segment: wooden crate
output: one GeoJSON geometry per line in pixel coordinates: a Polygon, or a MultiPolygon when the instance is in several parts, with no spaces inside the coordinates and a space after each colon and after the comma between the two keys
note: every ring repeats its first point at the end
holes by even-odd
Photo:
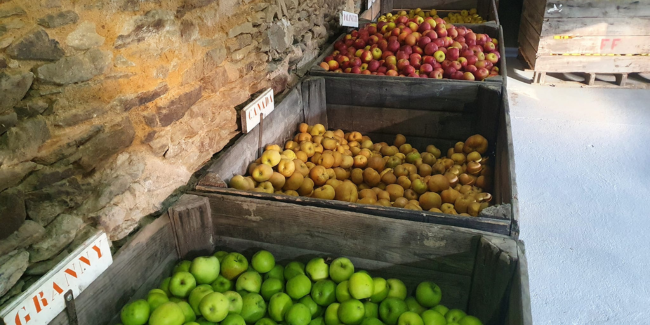
{"type": "MultiPolygon", "coordinates": [[[[379,0],[380,7],[379,14],[385,14],[390,12],[394,13],[401,10],[409,10],[419,8],[425,10],[435,9],[439,12],[439,16],[444,18],[449,12],[458,13],[462,10],[468,10],[473,8],[477,9],[477,13],[487,21],[494,21],[499,25],[498,10],[498,0],[454,0],[450,1],[412,0],[379,0]]],[[[367,10],[361,14],[364,18],[371,17],[374,19],[378,18],[376,10],[371,13],[367,10]]]]}
{"type": "MultiPolygon", "coordinates": [[[[278,262],[285,263],[291,260],[306,262],[315,256],[332,257],[348,256],[357,268],[368,270],[372,276],[403,279],[411,293],[420,281],[435,281],[443,290],[442,304],[452,308],[461,308],[478,317],[487,325],[532,325],[525,250],[522,242],[506,237],[468,229],[382,218],[367,214],[309,207],[295,209],[289,204],[281,202],[251,202],[245,198],[213,193],[202,196],[185,195],[165,214],[139,231],[114,255],[114,263],[75,300],[80,324],[118,324],[120,308],[130,301],[145,298],[148,291],[158,286],[163,279],[170,275],[173,264],[180,258],[189,259],[223,249],[242,253],[249,258],[260,248],[273,252],[278,262]]],[[[65,312],[59,315],[51,324],[68,324],[65,312]]]]}
{"type": "Polygon", "coordinates": [[[598,1],[574,0],[557,2],[542,0],[524,0],[519,39],[520,53],[541,78],[548,72],[576,72],[589,73],[593,76],[597,73],[611,73],[623,75],[638,72],[650,72],[650,34],[650,1],[598,1]]]}
{"type": "MultiPolygon", "coordinates": [[[[344,38],[345,34],[341,34],[331,45],[327,47],[315,61],[314,65],[309,70],[310,75],[314,76],[352,78],[364,78],[368,77],[389,80],[423,80],[429,83],[439,83],[443,84],[450,83],[480,83],[480,81],[471,81],[447,79],[418,78],[385,76],[368,75],[364,75],[348,73],[337,73],[323,69],[319,64],[323,61],[325,57],[331,54],[334,50],[334,43],[344,38]]],[[[488,78],[484,80],[486,82],[506,84],[508,79],[503,77],[507,70],[506,64],[505,51],[502,26],[498,25],[493,22],[489,22],[484,24],[454,24],[458,26],[464,26],[472,30],[476,33],[486,34],[492,38],[498,39],[499,52],[502,58],[497,62],[501,75],[488,78]]]]}
{"type": "Polygon", "coordinates": [[[259,144],[259,127],[238,139],[234,144],[220,154],[197,185],[197,191],[244,197],[255,204],[262,205],[261,200],[291,203],[297,210],[301,206],[311,206],[365,213],[385,217],[463,227],[518,237],[518,209],[509,110],[505,94],[498,83],[469,83],[451,82],[440,84],[417,78],[402,78],[390,80],[373,76],[364,76],[357,78],[313,77],[306,80],[277,104],[274,113],[264,120],[264,133],[259,144]],[[386,141],[392,143],[396,134],[404,134],[409,142],[422,151],[431,143],[444,150],[478,132],[488,139],[495,159],[494,203],[511,205],[506,218],[472,217],[344,202],[339,201],[242,191],[225,187],[219,180],[228,180],[236,174],[245,174],[249,164],[257,158],[259,147],[269,144],[282,144],[295,136],[302,121],[312,125],[320,122],[329,129],[341,129],[345,131],[358,131],[368,135],[376,142],[386,141]]]}

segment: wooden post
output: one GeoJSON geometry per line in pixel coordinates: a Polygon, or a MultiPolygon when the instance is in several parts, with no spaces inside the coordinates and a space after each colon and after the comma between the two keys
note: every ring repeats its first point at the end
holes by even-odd
{"type": "Polygon", "coordinates": [[[173,207],[169,208],[168,212],[176,241],[176,245],[179,256],[185,259],[212,253],[214,242],[213,237],[211,213],[209,202],[207,198],[193,195],[183,195],[173,207]]]}
{"type": "Polygon", "coordinates": [[[616,81],[618,86],[625,87],[628,76],[628,74],[627,73],[623,73],[621,74],[617,74],[616,77],[616,81]]]}
{"type": "Polygon", "coordinates": [[[588,73],[587,76],[588,76],[587,83],[589,86],[593,86],[595,84],[595,80],[596,74],[594,73],[588,73]]]}

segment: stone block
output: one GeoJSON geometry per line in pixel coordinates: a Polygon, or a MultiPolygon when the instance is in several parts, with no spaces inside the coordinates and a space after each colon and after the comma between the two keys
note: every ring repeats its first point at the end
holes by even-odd
{"type": "Polygon", "coordinates": [[[241,34],[237,36],[237,37],[229,39],[226,43],[226,45],[228,49],[231,53],[236,51],[246,46],[251,44],[253,42],[252,35],[250,34],[241,34]]]}
{"type": "MultiPolygon", "coordinates": [[[[1,135],[7,132],[7,131],[18,123],[18,118],[16,113],[14,112],[10,112],[10,113],[0,116],[0,135],[1,135]]],[[[2,186],[1,184],[0,187],[2,186]]]]}
{"type": "Polygon", "coordinates": [[[175,20],[174,13],[166,10],[155,9],[148,12],[143,16],[137,18],[134,23],[134,28],[129,33],[118,36],[115,42],[114,47],[118,49],[124,48],[130,45],[139,43],[170,28],[175,25],[175,20]]]}
{"type": "MultiPolygon", "coordinates": [[[[76,152],[78,147],[84,144],[102,131],[104,127],[101,125],[92,125],[90,126],[71,129],[61,133],[44,143],[38,150],[36,157],[32,160],[43,165],[50,165],[55,163],[70,156],[76,152]]],[[[56,181],[64,179],[62,177],[56,181]]]]}
{"type": "Polygon", "coordinates": [[[50,103],[47,99],[40,97],[32,97],[22,101],[15,106],[14,109],[19,119],[23,119],[37,116],[42,113],[50,107],[50,103]]]}
{"type": "Polygon", "coordinates": [[[0,256],[3,256],[14,250],[24,248],[37,242],[42,239],[45,234],[45,228],[36,222],[31,220],[25,220],[19,229],[6,238],[0,241],[0,256]]]}
{"type": "Polygon", "coordinates": [[[228,38],[233,38],[241,34],[250,34],[254,33],[256,29],[253,26],[251,22],[246,22],[239,25],[232,27],[228,32],[228,38]]]}
{"type": "Polygon", "coordinates": [[[15,105],[22,100],[31,86],[34,78],[34,75],[30,72],[9,73],[4,71],[0,73],[0,94],[3,94],[0,97],[0,115],[10,113],[15,105]]]}
{"type": "Polygon", "coordinates": [[[95,24],[91,22],[83,22],[76,29],[67,36],[66,43],[71,47],[77,50],[87,50],[91,48],[98,47],[104,44],[105,38],[97,34],[95,24]]]}
{"type": "Polygon", "coordinates": [[[0,193],[0,223],[3,227],[0,227],[0,240],[5,239],[20,228],[26,218],[24,197],[22,191],[14,190],[8,190],[0,193]]]}
{"type": "Polygon", "coordinates": [[[166,83],[162,83],[154,89],[149,91],[142,92],[136,95],[126,97],[120,100],[120,104],[123,111],[127,112],[136,107],[142,106],[155,100],[159,98],[168,93],[169,89],[168,85],[166,83]]]}
{"type": "Polygon", "coordinates": [[[40,190],[31,192],[25,195],[25,202],[27,214],[29,218],[37,222],[44,227],[50,224],[60,214],[69,209],[79,206],[89,194],[88,189],[80,184],[76,177],[70,177],[68,179],[55,183],[40,190]]]}
{"type": "Polygon", "coordinates": [[[43,143],[50,138],[50,133],[43,116],[26,120],[12,128],[0,137],[0,164],[9,165],[29,160],[36,156],[38,149],[43,143]]]}
{"type": "Polygon", "coordinates": [[[55,28],[67,25],[76,23],[79,19],[79,17],[77,13],[71,10],[64,11],[53,14],[49,14],[39,19],[38,20],[38,24],[46,28],[55,28]]]}
{"type": "Polygon", "coordinates": [[[4,256],[0,256],[0,296],[2,296],[10,290],[18,281],[26,269],[29,263],[29,253],[24,250],[16,250],[4,256]]]}
{"type": "Polygon", "coordinates": [[[28,266],[24,274],[31,275],[43,275],[49,271],[56,266],[56,265],[67,257],[78,247],[86,240],[98,231],[91,226],[85,225],[78,231],[73,241],[64,249],[57,255],[50,259],[34,263],[28,266]]]}
{"type": "Polygon", "coordinates": [[[40,81],[60,85],[65,85],[87,81],[98,75],[102,74],[112,62],[112,53],[107,51],[102,51],[98,49],[92,49],[82,54],[64,58],[54,63],[44,65],[36,69],[36,76],[40,81]]]}
{"type": "Polygon", "coordinates": [[[176,17],[178,18],[182,18],[188,12],[192,10],[204,7],[209,5],[215,2],[217,0],[184,0],[182,5],[177,9],[176,17]]]}
{"type": "Polygon", "coordinates": [[[199,29],[197,23],[191,20],[185,19],[181,21],[180,30],[181,34],[181,38],[184,43],[188,43],[198,38],[199,34],[199,29]]]}
{"type": "Polygon", "coordinates": [[[94,137],[79,148],[78,153],[81,157],[77,162],[84,170],[88,171],[92,170],[95,166],[103,162],[111,156],[130,146],[135,136],[135,131],[129,118],[127,116],[119,122],[110,126],[103,132],[94,137]]]}
{"type": "Polygon", "coordinates": [[[292,45],[294,37],[293,29],[289,21],[283,18],[283,19],[271,25],[268,31],[269,45],[270,49],[279,52],[283,52],[292,45]]]}
{"type": "Polygon", "coordinates": [[[46,233],[43,239],[39,242],[33,245],[28,249],[29,255],[29,262],[33,263],[49,259],[58,253],[74,240],[77,233],[83,226],[84,222],[78,217],[66,214],[62,214],[55,219],[51,224],[46,227],[46,233]]]}
{"type": "Polygon", "coordinates": [[[0,166],[0,193],[6,189],[14,186],[18,184],[29,173],[35,169],[38,165],[32,162],[26,162],[11,166],[0,166]]]}
{"type": "Polygon", "coordinates": [[[258,43],[254,40],[253,43],[239,50],[232,53],[231,55],[231,59],[233,62],[237,62],[241,60],[257,47],[258,43]]]}
{"type": "Polygon", "coordinates": [[[207,92],[212,93],[216,93],[225,86],[228,82],[228,75],[225,67],[218,67],[215,72],[205,77],[202,81],[203,89],[207,92]]]}
{"type": "Polygon", "coordinates": [[[152,127],[160,126],[165,127],[182,118],[190,107],[196,103],[202,97],[202,87],[198,86],[184,92],[179,95],[167,103],[161,104],[156,107],[156,114],[155,124],[151,123],[148,125],[152,127]]]}
{"type": "Polygon", "coordinates": [[[6,53],[11,57],[18,60],[33,60],[54,61],[58,60],[64,56],[64,52],[59,43],[55,40],[51,39],[45,30],[37,26],[7,48],[6,53]]]}
{"type": "Polygon", "coordinates": [[[17,5],[11,3],[7,3],[7,4],[0,5],[0,18],[4,18],[14,16],[21,16],[26,14],[25,10],[21,7],[17,5]]]}

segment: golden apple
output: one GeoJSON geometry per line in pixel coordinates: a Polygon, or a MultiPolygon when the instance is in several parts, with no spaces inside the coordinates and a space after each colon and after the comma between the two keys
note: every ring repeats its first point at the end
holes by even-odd
{"type": "Polygon", "coordinates": [[[311,142],[313,136],[308,133],[299,133],[297,136],[297,141],[295,141],[299,143],[306,142],[311,142]]]}
{"type": "Polygon", "coordinates": [[[280,174],[286,177],[289,177],[295,172],[296,168],[294,161],[289,159],[282,159],[278,165],[277,169],[280,174]]]}
{"type": "Polygon", "coordinates": [[[391,207],[392,206],[390,201],[386,199],[379,199],[376,204],[379,205],[387,207],[391,207]]]}
{"type": "Polygon", "coordinates": [[[274,192],[274,188],[272,183],[268,181],[267,181],[259,184],[257,188],[261,189],[266,193],[273,194],[274,192]]]}
{"type": "Polygon", "coordinates": [[[290,150],[286,150],[282,152],[281,155],[284,158],[292,160],[296,159],[297,157],[294,151],[290,150]]]}
{"type": "Polygon", "coordinates": [[[384,169],[386,164],[383,158],[381,157],[374,156],[370,158],[369,158],[367,163],[367,167],[371,168],[381,173],[384,169]]]}
{"type": "Polygon", "coordinates": [[[354,157],[354,162],[353,166],[356,168],[366,168],[367,164],[367,157],[362,155],[358,155],[354,157]]]}
{"type": "Polygon", "coordinates": [[[247,170],[249,175],[252,175],[255,169],[259,164],[254,162],[252,163],[250,163],[247,170]]]}
{"type": "Polygon", "coordinates": [[[404,187],[401,186],[397,184],[391,184],[386,186],[386,191],[389,195],[389,200],[394,202],[395,201],[399,198],[404,196],[404,187]]]}
{"type": "Polygon", "coordinates": [[[325,126],[321,124],[317,124],[313,126],[310,132],[311,135],[323,135],[326,131],[325,126]]]}
{"type": "Polygon", "coordinates": [[[467,161],[471,161],[480,163],[482,159],[482,158],[481,154],[476,151],[473,151],[468,154],[467,155],[467,161]]]}
{"type": "Polygon", "coordinates": [[[293,141],[287,141],[285,144],[285,148],[286,150],[290,150],[294,151],[295,150],[299,150],[299,144],[297,142],[293,141]]]}
{"type": "Polygon", "coordinates": [[[363,175],[364,181],[365,183],[372,187],[375,186],[381,182],[381,178],[378,172],[375,170],[371,168],[367,168],[363,171],[363,175]]]}
{"type": "Polygon", "coordinates": [[[313,181],[316,186],[320,186],[324,185],[329,178],[329,177],[326,171],[326,168],[322,166],[316,166],[310,170],[310,177],[313,181]]]}
{"type": "Polygon", "coordinates": [[[301,196],[310,196],[314,190],[314,182],[313,180],[309,178],[305,178],[300,186],[297,191],[301,196]]]}
{"type": "Polygon", "coordinates": [[[317,164],[322,166],[326,168],[330,168],[333,166],[334,162],[334,158],[332,154],[328,153],[325,153],[321,155],[317,164]]]}
{"type": "Polygon", "coordinates": [[[308,175],[310,170],[307,166],[302,160],[298,159],[293,159],[295,170],[294,172],[298,172],[302,174],[303,176],[307,176],[308,175]]]}
{"type": "Polygon", "coordinates": [[[363,170],[360,168],[355,168],[351,171],[351,175],[350,179],[353,183],[358,185],[363,183],[364,180],[363,175],[363,170]]]}
{"type": "Polygon", "coordinates": [[[411,187],[412,181],[406,176],[399,176],[396,183],[405,189],[409,189],[411,187]]]}
{"type": "Polygon", "coordinates": [[[302,133],[307,133],[308,131],[309,125],[305,123],[300,123],[299,126],[299,131],[302,133]]]}
{"type": "Polygon", "coordinates": [[[362,198],[357,201],[356,202],[356,203],[363,204],[367,204],[372,205],[376,204],[377,201],[373,198],[362,198]]]}
{"type": "Polygon", "coordinates": [[[293,173],[292,176],[287,179],[284,186],[283,185],[283,190],[288,191],[286,190],[291,190],[295,191],[295,190],[299,189],[303,182],[305,177],[300,173],[293,173]]]}
{"type": "Polygon", "coordinates": [[[375,202],[378,198],[377,197],[377,195],[374,190],[370,189],[364,189],[360,191],[359,192],[358,197],[362,199],[363,198],[372,198],[375,202]]]}
{"type": "Polygon", "coordinates": [[[394,141],[394,146],[399,147],[406,143],[406,139],[405,136],[401,134],[397,134],[394,141]]]}
{"type": "Polygon", "coordinates": [[[477,133],[476,135],[470,136],[465,142],[463,147],[461,151],[467,154],[473,151],[477,151],[481,155],[486,152],[488,147],[488,143],[487,139],[477,133]]]}
{"type": "Polygon", "coordinates": [[[330,178],[326,183],[326,185],[328,185],[334,188],[335,189],[343,182],[342,180],[334,179],[335,178],[330,178]]]}
{"type": "Polygon", "coordinates": [[[307,156],[308,157],[312,157],[315,153],[315,149],[313,143],[306,141],[307,142],[302,142],[300,145],[300,151],[304,152],[307,156]]]}
{"type": "Polygon", "coordinates": [[[279,152],[283,151],[282,150],[279,145],[275,144],[270,144],[265,147],[265,151],[272,150],[279,152]]]}
{"type": "Polygon", "coordinates": [[[311,142],[312,142],[316,145],[322,144],[322,140],[325,138],[322,136],[313,136],[311,142]]]}
{"type": "Polygon", "coordinates": [[[412,152],[413,150],[412,146],[410,144],[406,143],[399,146],[399,152],[404,154],[406,155],[412,152]]]}
{"type": "Polygon", "coordinates": [[[301,151],[296,151],[296,158],[302,161],[303,162],[307,162],[309,158],[305,152],[301,151]]]}
{"type": "Polygon", "coordinates": [[[249,182],[241,175],[235,175],[230,181],[230,187],[233,188],[241,190],[249,190],[255,186],[251,187],[249,182]]]}
{"type": "Polygon", "coordinates": [[[454,162],[454,164],[459,165],[461,165],[465,163],[466,159],[465,155],[462,153],[455,153],[450,157],[454,162]]]}
{"type": "Polygon", "coordinates": [[[440,208],[442,203],[441,201],[441,197],[437,193],[431,192],[426,192],[420,196],[419,201],[420,206],[425,210],[429,210],[433,208],[440,208]]]}
{"type": "Polygon", "coordinates": [[[426,152],[430,153],[434,155],[436,159],[440,157],[441,155],[441,151],[433,145],[428,145],[426,149],[426,152]]]}
{"type": "Polygon", "coordinates": [[[437,174],[438,175],[433,175],[429,180],[427,185],[429,191],[439,193],[449,188],[450,184],[448,178],[443,175],[437,174]]]}
{"type": "Polygon", "coordinates": [[[334,150],[336,149],[338,145],[338,141],[332,138],[324,138],[321,143],[323,145],[324,149],[330,150],[334,150]]]}
{"type": "Polygon", "coordinates": [[[335,188],[329,185],[325,185],[323,186],[318,188],[314,190],[312,197],[329,200],[333,200],[335,197],[335,188]]]}
{"type": "Polygon", "coordinates": [[[268,180],[269,180],[273,173],[273,171],[272,167],[266,164],[261,164],[257,166],[256,166],[251,175],[255,181],[260,182],[264,182],[268,180]]]}
{"type": "Polygon", "coordinates": [[[282,189],[286,181],[286,180],[285,176],[277,172],[273,172],[272,176],[270,177],[268,181],[272,184],[275,190],[277,190],[282,189]]]}
{"type": "Polygon", "coordinates": [[[393,202],[392,206],[395,207],[402,208],[407,204],[409,200],[404,197],[399,197],[393,202]]]}
{"type": "Polygon", "coordinates": [[[415,191],[411,189],[407,189],[406,191],[405,189],[404,197],[409,200],[416,200],[419,198],[419,194],[415,192],[415,191]]]}
{"type": "Polygon", "coordinates": [[[358,192],[357,188],[355,184],[349,181],[345,181],[335,189],[335,199],[341,201],[356,202],[358,198],[358,192]]]}

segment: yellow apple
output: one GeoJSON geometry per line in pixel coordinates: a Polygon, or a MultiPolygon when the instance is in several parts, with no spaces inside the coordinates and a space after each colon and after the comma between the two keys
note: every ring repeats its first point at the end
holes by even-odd
{"type": "Polygon", "coordinates": [[[280,161],[281,159],[281,155],[279,151],[273,150],[266,150],[262,155],[262,163],[268,165],[272,167],[276,166],[280,161]]]}
{"type": "Polygon", "coordinates": [[[269,180],[273,173],[273,171],[272,167],[266,164],[261,164],[254,168],[252,175],[253,179],[258,182],[264,182],[268,180],[269,180]]]}
{"type": "Polygon", "coordinates": [[[289,177],[295,172],[296,168],[294,161],[289,159],[282,159],[279,163],[277,169],[279,173],[286,177],[289,177]]]}

